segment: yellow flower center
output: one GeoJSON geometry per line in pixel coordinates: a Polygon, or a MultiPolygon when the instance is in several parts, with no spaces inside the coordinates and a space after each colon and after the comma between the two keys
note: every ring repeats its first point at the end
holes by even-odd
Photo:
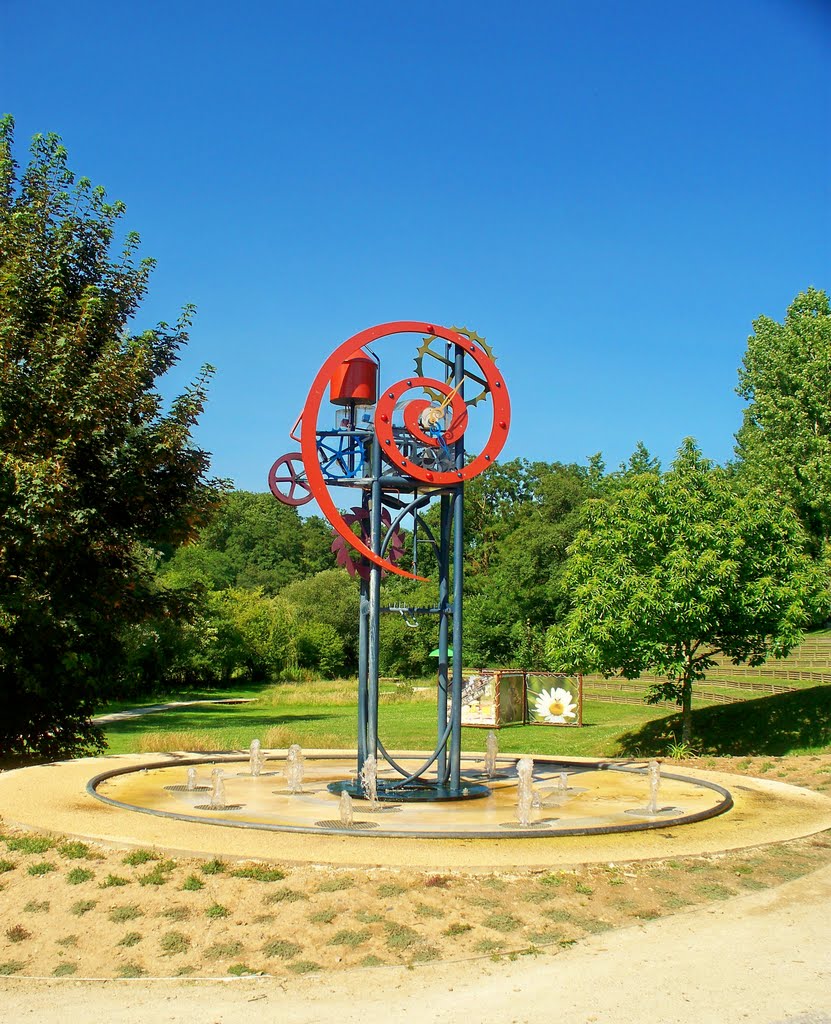
{"type": "Polygon", "coordinates": [[[549,706],[548,713],[553,716],[562,716],[564,709],[564,704],[560,701],[554,701],[550,702],[549,706]]]}

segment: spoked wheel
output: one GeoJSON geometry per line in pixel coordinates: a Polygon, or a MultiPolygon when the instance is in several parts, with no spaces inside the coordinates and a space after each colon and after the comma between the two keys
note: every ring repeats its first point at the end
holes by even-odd
{"type": "Polygon", "coordinates": [[[303,505],[312,500],[312,493],[307,482],[301,453],[295,452],[285,454],[276,460],[269,472],[268,479],[269,487],[273,495],[282,503],[295,507],[303,505]]]}

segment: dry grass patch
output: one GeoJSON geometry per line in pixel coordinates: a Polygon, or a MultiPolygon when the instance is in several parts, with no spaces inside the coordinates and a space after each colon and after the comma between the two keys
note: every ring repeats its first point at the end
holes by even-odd
{"type": "Polygon", "coordinates": [[[183,731],[154,731],[142,733],[138,736],[135,743],[136,752],[145,753],[182,751],[198,753],[209,753],[216,752],[221,746],[217,736],[207,732],[183,731]]]}

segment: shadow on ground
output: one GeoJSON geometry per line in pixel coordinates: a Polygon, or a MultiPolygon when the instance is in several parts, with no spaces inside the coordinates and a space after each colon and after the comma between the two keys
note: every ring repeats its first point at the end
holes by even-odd
{"type": "MultiPolygon", "coordinates": [[[[695,710],[693,714],[693,747],[698,753],[717,756],[764,755],[779,756],[807,748],[821,748],[831,744],[831,686],[821,686],[789,693],[760,698],[731,705],[712,706],[695,710]]],[[[624,734],[619,741],[619,753],[624,756],[666,755],[669,744],[676,742],[681,736],[681,715],[675,715],[647,723],[637,730],[624,734]]]]}

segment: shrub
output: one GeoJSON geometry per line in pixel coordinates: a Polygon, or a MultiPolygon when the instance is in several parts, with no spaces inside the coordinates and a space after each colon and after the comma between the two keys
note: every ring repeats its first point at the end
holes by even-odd
{"type": "Polygon", "coordinates": [[[108,919],[113,923],[120,923],[136,919],[143,916],[143,911],[137,906],[133,904],[129,904],[112,908],[108,914],[108,919]]]}
{"type": "Polygon", "coordinates": [[[393,922],[385,925],[387,933],[387,938],[386,943],[389,948],[395,950],[404,950],[414,945],[418,942],[420,937],[416,931],[407,925],[393,922]]]}
{"type": "Polygon", "coordinates": [[[354,948],[362,944],[370,938],[371,932],[367,929],[353,930],[355,929],[341,929],[329,939],[329,945],[342,945],[350,948],[354,948]]]}
{"type": "Polygon", "coordinates": [[[269,868],[262,865],[255,865],[233,869],[230,873],[233,877],[246,878],[266,882],[279,881],[286,877],[286,872],[278,868],[269,868]]]}
{"type": "Polygon", "coordinates": [[[214,960],[229,959],[239,955],[243,950],[243,944],[237,941],[218,942],[205,949],[203,955],[206,960],[214,960]]]}
{"type": "Polygon", "coordinates": [[[69,841],[60,845],[58,849],[59,854],[68,859],[76,859],[89,858],[91,853],[90,847],[86,844],[79,841],[69,841]]]}
{"type": "Polygon", "coordinates": [[[9,850],[19,852],[26,854],[41,854],[53,849],[56,844],[54,839],[48,837],[36,836],[24,836],[20,837],[8,837],[4,839],[9,850]]]}
{"type": "Polygon", "coordinates": [[[156,861],[160,859],[160,855],[154,851],[145,849],[139,849],[129,852],[123,859],[124,864],[130,866],[139,866],[151,861],[156,861]]]}
{"type": "Polygon", "coordinates": [[[321,970],[320,965],[314,962],[305,960],[298,960],[300,961],[295,961],[288,965],[289,970],[296,974],[305,974],[321,970]]]}
{"type": "Polygon", "coordinates": [[[94,900],[79,900],[74,903],[70,909],[71,913],[77,916],[82,916],[94,909],[98,902],[94,900]]]}
{"type": "Polygon", "coordinates": [[[115,887],[121,887],[130,884],[130,881],[124,877],[112,874],[108,874],[104,880],[98,884],[102,888],[115,887]]]}
{"type": "Polygon", "coordinates": [[[141,977],[146,973],[144,968],[140,964],[131,961],[120,967],[117,973],[117,977],[128,979],[141,977]]]}
{"type": "Polygon", "coordinates": [[[287,888],[282,888],[270,893],[265,896],[265,903],[270,904],[285,902],[295,902],[309,899],[308,896],[303,892],[287,888]]]}
{"type": "Polygon", "coordinates": [[[505,913],[497,913],[489,916],[482,922],[484,926],[497,931],[505,933],[513,932],[522,926],[522,922],[511,914],[505,913]]]}
{"type": "Polygon", "coordinates": [[[66,879],[68,884],[80,884],[91,880],[94,876],[94,872],[83,868],[73,868],[67,874],[66,879]]]}
{"type": "Polygon", "coordinates": [[[291,959],[301,952],[303,947],[293,942],[283,939],[270,941],[263,947],[263,951],[268,958],[291,959]]]}
{"type": "Polygon", "coordinates": [[[27,872],[30,876],[41,876],[56,870],[56,866],[50,862],[44,861],[28,865],[27,872]]]}
{"type": "Polygon", "coordinates": [[[177,955],[185,952],[191,947],[191,941],[189,937],[182,933],[177,931],[171,931],[164,934],[160,940],[160,945],[162,950],[165,955],[177,955]]]}

